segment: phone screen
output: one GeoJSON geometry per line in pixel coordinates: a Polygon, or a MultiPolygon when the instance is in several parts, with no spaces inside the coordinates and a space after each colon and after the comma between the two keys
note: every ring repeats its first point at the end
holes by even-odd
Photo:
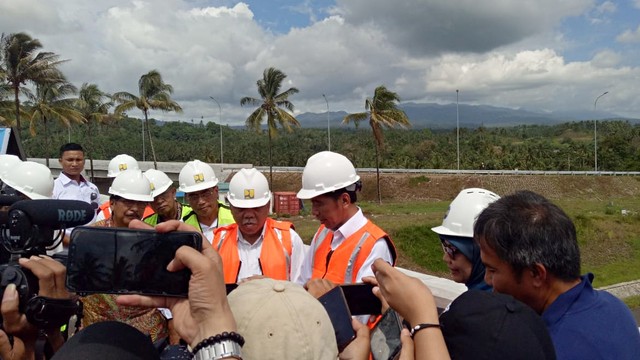
{"type": "Polygon", "coordinates": [[[402,323],[398,314],[393,309],[389,309],[382,317],[380,321],[376,325],[371,333],[371,352],[374,360],[385,360],[394,359],[401,349],[401,342],[400,335],[402,328],[402,323]]]}
{"type": "Polygon", "coordinates": [[[350,311],[352,315],[377,315],[381,314],[381,302],[372,292],[373,285],[362,283],[357,284],[341,285],[345,297],[350,311]]]}
{"type": "Polygon", "coordinates": [[[351,313],[350,313],[341,287],[337,286],[317,299],[324,305],[331,321],[335,332],[338,348],[341,352],[355,337],[355,331],[353,330],[351,313]]]}
{"type": "Polygon", "coordinates": [[[166,270],[167,265],[173,259],[177,248],[187,245],[201,251],[202,239],[200,234],[193,232],[180,232],[158,233],[154,230],[140,230],[88,227],[76,227],[71,234],[67,264],[67,276],[66,283],[68,290],[78,293],[107,293],[118,294],[133,293],[138,294],[187,297],[188,285],[191,273],[187,268],[173,273],[166,270]]]}

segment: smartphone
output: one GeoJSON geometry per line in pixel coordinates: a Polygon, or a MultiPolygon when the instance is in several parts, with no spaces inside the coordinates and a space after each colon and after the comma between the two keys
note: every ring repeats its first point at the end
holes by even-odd
{"type": "Polygon", "coordinates": [[[341,285],[345,297],[350,311],[352,315],[380,315],[382,305],[380,300],[371,292],[374,285],[362,283],[356,284],[341,285]]]}
{"type": "Polygon", "coordinates": [[[318,299],[325,308],[333,325],[337,343],[340,352],[356,337],[352,324],[352,318],[344,295],[341,287],[337,286],[323,295],[318,299]]]}
{"type": "Polygon", "coordinates": [[[400,334],[403,327],[401,317],[392,309],[388,309],[371,332],[371,338],[370,343],[372,356],[374,360],[392,360],[398,355],[401,349],[401,343],[400,334]]]}
{"type": "Polygon", "coordinates": [[[176,250],[182,246],[189,246],[200,251],[202,247],[202,235],[195,232],[180,232],[158,233],[154,230],[138,230],[119,228],[83,227],[74,228],[71,234],[67,262],[66,288],[81,295],[95,293],[128,294],[187,297],[188,293],[188,285],[191,274],[189,268],[170,273],[166,268],[169,262],[174,258],[176,250]]]}

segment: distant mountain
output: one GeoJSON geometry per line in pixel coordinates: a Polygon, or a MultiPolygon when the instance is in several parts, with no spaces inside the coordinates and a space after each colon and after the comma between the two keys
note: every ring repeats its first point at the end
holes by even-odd
{"type": "MultiPolygon", "coordinates": [[[[460,104],[458,109],[460,126],[474,128],[482,125],[490,127],[503,126],[512,126],[526,124],[550,125],[573,121],[591,120],[595,117],[599,119],[622,119],[640,123],[640,119],[627,119],[612,113],[600,111],[595,112],[585,111],[569,111],[542,113],[523,109],[513,109],[482,105],[472,105],[460,104]]],[[[422,128],[443,129],[456,127],[456,104],[441,105],[433,103],[410,103],[401,103],[399,107],[407,114],[414,128],[422,128]]],[[[304,128],[327,128],[327,112],[323,113],[303,113],[296,116],[304,128]]],[[[329,113],[329,119],[332,127],[347,127],[342,124],[342,119],[349,113],[342,111],[329,113]]]]}

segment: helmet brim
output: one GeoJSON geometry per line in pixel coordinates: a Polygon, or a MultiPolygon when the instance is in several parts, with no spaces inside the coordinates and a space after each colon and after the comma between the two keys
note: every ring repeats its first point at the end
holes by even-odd
{"type": "Polygon", "coordinates": [[[246,209],[247,208],[256,208],[261,207],[267,204],[271,199],[271,192],[268,198],[246,200],[242,199],[233,199],[229,197],[226,198],[233,207],[246,209]]]}

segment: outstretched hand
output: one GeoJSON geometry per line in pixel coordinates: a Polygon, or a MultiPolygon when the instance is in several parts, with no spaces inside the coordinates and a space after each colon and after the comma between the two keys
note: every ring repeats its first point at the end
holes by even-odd
{"type": "MultiPolygon", "coordinates": [[[[168,264],[167,269],[172,272],[188,268],[192,272],[189,284],[188,298],[155,297],[138,295],[122,295],[117,297],[117,303],[123,305],[148,307],[153,308],[169,308],[172,312],[175,329],[183,339],[190,343],[192,347],[207,337],[224,332],[236,331],[236,324],[227,301],[222,264],[219,254],[206,242],[201,253],[190,247],[184,246],[178,249],[173,260],[168,264]]],[[[182,231],[198,231],[194,228],[177,220],[173,220],[156,225],[157,232],[182,231]]],[[[141,222],[132,221],[129,228],[149,228],[141,222]]]]}

